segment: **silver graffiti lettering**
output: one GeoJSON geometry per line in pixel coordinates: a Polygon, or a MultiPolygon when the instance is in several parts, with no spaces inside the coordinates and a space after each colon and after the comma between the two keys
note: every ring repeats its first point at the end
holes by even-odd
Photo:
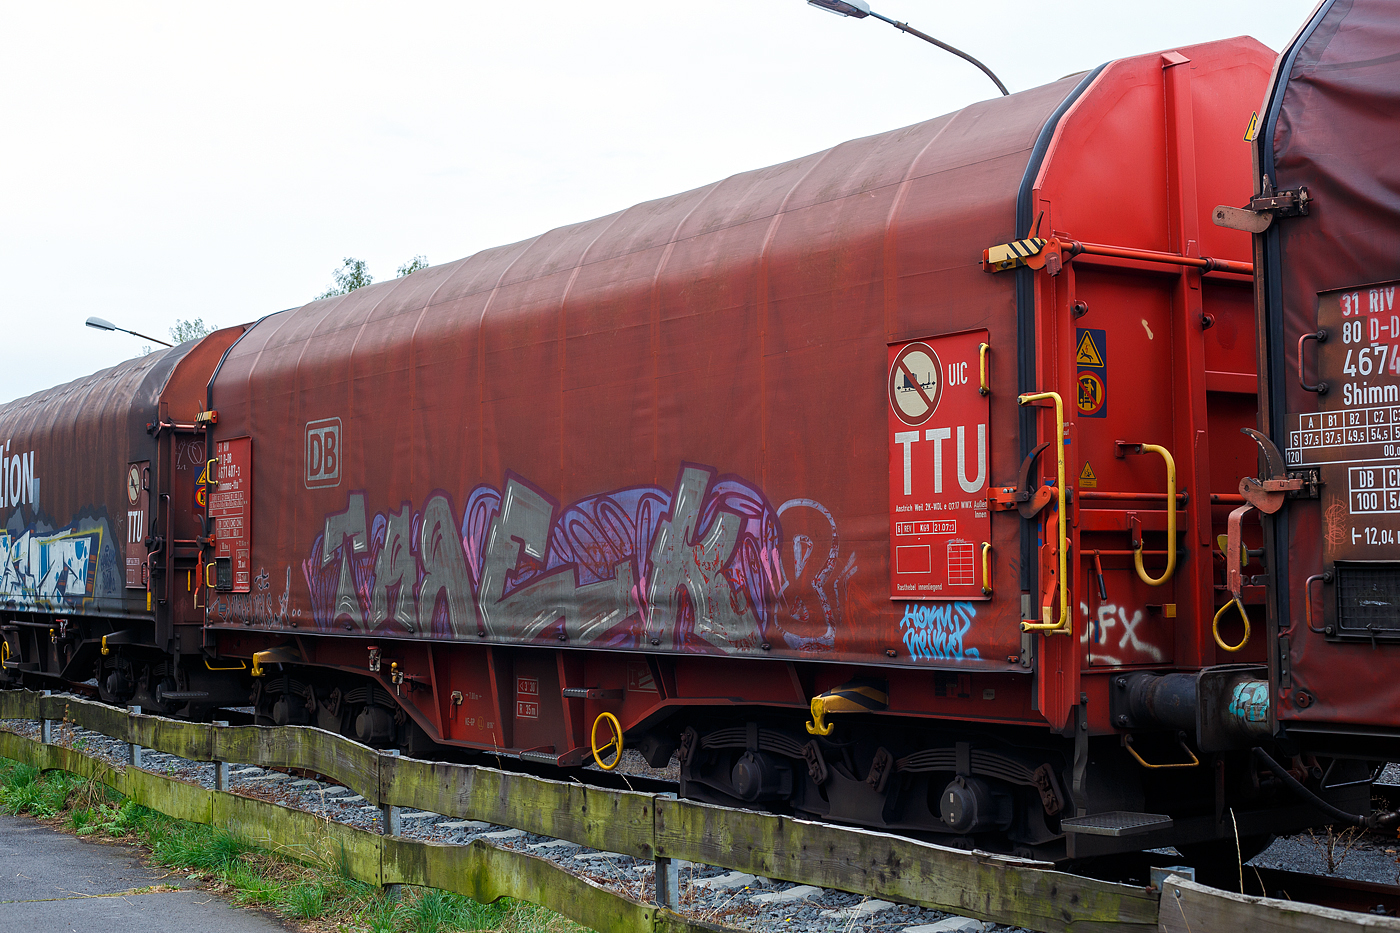
{"type": "Polygon", "coordinates": [[[480,613],[488,632],[533,639],[562,618],[567,638],[588,641],[639,611],[632,593],[636,578],[630,561],[619,561],[614,567],[614,578],[580,586],[574,569],[562,569],[538,578],[506,595],[507,581],[519,563],[521,551],[535,562],[543,563],[548,546],[553,507],[548,500],[525,484],[512,479],[506,486],[499,515],[494,518],[488,532],[478,600],[480,613]]]}
{"type": "Polygon", "coordinates": [[[471,586],[461,539],[457,533],[451,507],[445,496],[437,495],[428,501],[423,511],[419,553],[423,564],[424,576],[417,597],[417,623],[420,631],[431,631],[432,618],[438,598],[445,594],[451,629],[456,636],[465,636],[474,631],[475,614],[471,600],[471,586]]]}
{"type": "Polygon", "coordinates": [[[355,623],[363,623],[363,611],[356,591],[352,562],[352,554],[363,554],[368,548],[363,493],[354,493],[348,498],[347,508],[344,512],[327,516],[322,544],[321,565],[325,568],[334,559],[336,549],[342,551],[339,578],[331,621],[342,615],[349,615],[355,623]]]}
{"type": "Polygon", "coordinates": [[[390,588],[397,587],[392,618],[407,631],[415,632],[415,618],[412,589],[415,579],[416,566],[412,557],[411,543],[413,510],[411,503],[404,502],[400,512],[388,514],[384,540],[376,558],[374,587],[368,626],[373,628],[391,617],[389,609],[390,588]]]}
{"type": "Polygon", "coordinates": [[[694,628],[696,635],[722,649],[756,641],[760,634],[742,592],[732,589],[722,571],[735,547],[742,521],[738,515],[718,511],[702,537],[698,527],[702,505],[709,479],[707,471],[687,467],[682,474],[673,500],[669,519],[659,524],[649,557],[652,567],[648,592],[648,634],[653,638],[668,638],[681,612],[680,593],[684,589],[694,613],[694,628]]]}

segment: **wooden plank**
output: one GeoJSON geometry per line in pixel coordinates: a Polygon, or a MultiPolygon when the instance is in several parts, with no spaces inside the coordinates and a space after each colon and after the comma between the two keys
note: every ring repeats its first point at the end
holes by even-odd
{"type": "Polygon", "coordinates": [[[176,818],[212,826],[218,822],[214,815],[214,795],[200,785],[189,783],[138,769],[125,768],[125,796],[144,806],[176,818]]]}
{"type": "Polygon", "coordinates": [[[654,857],[653,818],[654,795],[604,789],[475,766],[386,757],[381,762],[382,800],[393,805],[417,808],[464,819],[481,820],[649,860],[654,857]]]}
{"type": "Polygon", "coordinates": [[[1159,930],[1163,933],[1206,933],[1210,931],[1247,931],[1251,933],[1355,933],[1359,930],[1384,931],[1400,931],[1400,918],[1347,911],[1292,901],[1238,894],[1209,887],[1172,875],[1164,882],[1159,915],[1159,930]]]}
{"type": "Polygon", "coordinates": [[[54,710],[55,717],[89,730],[123,741],[128,741],[131,727],[129,714],[123,709],[99,702],[71,696],[59,697],[63,702],[61,708],[54,710]]]}
{"type": "Polygon", "coordinates": [[[1003,924],[1053,933],[1070,930],[1145,933],[1157,926],[1157,895],[1144,888],[1098,881],[1052,870],[1014,859],[955,850],[868,830],[847,828],[660,797],[656,798],[656,854],[927,907],[1003,924]]]}
{"type": "Polygon", "coordinates": [[[209,761],[214,759],[214,726],[208,724],[185,722],[145,714],[129,717],[129,740],[144,747],[179,756],[194,761],[209,761]]]}
{"type": "Polygon", "coordinates": [[[479,839],[467,846],[450,846],[392,837],[384,840],[384,882],[399,882],[454,891],[486,904],[505,896],[540,904],[599,933],[634,933],[661,930],[688,933],[737,929],[694,921],[658,907],[620,895],[565,870],[549,861],[520,851],[500,848],[479,839]]]}
{"type": "Polygon", "coordinates": [[[32,691],[19,689],[0,690],[0,719],[40,719],[39,706],[40,694],[32,691]]]}
{"type": "Polygon", "coordinates": [[[381,863],[382,837],[374,833],[256,798],[206,790],[214,798],[213,809],[214,823],[234,835],[270,851],[308,863],[335,868],[358,880],[377,885],[382,884],[381,863]]]}
{"type": "Polygon", "coordinates": [[[60,769],[96,780],[124,793],[125,785],[125,769],[115,767],[103,760],[77,751],[59,746],[42,744],[36,740],[5,731],[0,731],[0,756],[27,763],[41,770],[60,769]]]}
{"type": "Polygon", "coordinates": [[[265,767],[294,767],[316,772],[335,779],[373,803],[379,803],[379,768],[382,755],[373,749],[328,731],[304,726],[269,727],[261,726],[214,727],[213,757],[223,761],[252,764],[265,767]]]}

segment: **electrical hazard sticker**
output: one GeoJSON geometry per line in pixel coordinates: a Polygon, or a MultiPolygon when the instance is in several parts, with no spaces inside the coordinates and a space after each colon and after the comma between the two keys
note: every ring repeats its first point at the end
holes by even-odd
{"type": "Polygon", "coordinates": [[[1081,417],[1102,418],[1107,417],[1107,345],[1105,331],[1101,329],[1079,328],[1076,333],[1077,407],[1081,417]]]}

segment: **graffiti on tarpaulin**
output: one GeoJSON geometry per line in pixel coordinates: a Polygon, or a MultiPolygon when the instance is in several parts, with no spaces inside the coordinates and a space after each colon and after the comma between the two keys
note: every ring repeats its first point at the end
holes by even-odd
{"type": "Polygon", "coordinates": [[[976,605],[971,602],[960,601],[945,603],[907,603],[900,624],[903,640],[911,656],[917,661],[956,661],[980,659],[979,649],[964,646],[964,638],[971,629],[977,614],[976,605]]]}
{"type": "Polygon", "coordinates": [[[57,531],[41,532],[31,528],[17,535],[7,531],[0,531],[0,603],[17,607],[54,607],[71,605],[96,595],[98,579],[98,563],[106,522],[83,522],[57,531]]]}
{"type": "Polygon", "coordinates": [[[289,614],[289,605],[292,568],[288,565],[285,569],[284,589],[275,602],[271,589],[271,578],[266,569],[260,569],[253,579],[252,591],[248,593],[216,592],[209,607],[210,616],[222,623],[246,622],[278,626],[288,623],[296,613],[289,614]]]}
{"type": "Polygon", "coordinates": [[[839,533],[831,512],[813,499],[792,499],[775,508],[756,485],[705,467],[686,464],[671,489],[650,485],[625,488],[561,505],[517,475],[508,474],[503,490],[483,484],[469,491],[458,518],[450,493],[435,491],[416,511],[412,503],[370,516],[365,509],[365,492],[350,492],[345,510],[328,516],[302,568],[310,590],[312,614],[317,628],[553,641],[614,647],[665,646],[695,650],[737,651],[776,641],[798,651],[831,651],[838,630],[850,617],[850,581],[858,569],[852,552],[842,566],[839,533]]]}

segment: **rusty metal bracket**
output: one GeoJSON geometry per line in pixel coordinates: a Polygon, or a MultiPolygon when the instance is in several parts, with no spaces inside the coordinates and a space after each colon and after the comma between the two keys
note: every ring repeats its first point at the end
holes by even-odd
{"type": "Polygon", "coordinates": [[[1320,484],[1312,472],[1288,473],[1283,456],[1276,446],[1266,435],[1252,428],[1242,428],[1241,431],[1251,437],[1259,447],[1265,461],[1264,476],[1260,478],[1249,476],[1241,478],[1239,486],[1240,493],[1251,506],[1266,514],[1276,513],[1282,506],[1284,499],[1291,494],[1300,497],[1315,498],[1320,484]]]}
{"type": "Polygon", "coordinates": [[[1227,521],[1227,545],[1225,551],[1227,570],[1227,588],[1235,599],[1241,599],[1243,586],[1242,565],[1244,557],[1242,535],[1242,524],[1244,516],[1256,506],[1247,503],[1231,511],[1227,521]]]}
{"type": "Polygon", "coordinates": [[[995,485],[990,487],[988,496],[989,506],[994,511],[1008,511],[1018,507],[1017,493],[1019,488],[1014,485],[995,485]]]}
{"type": "Polygon", "coordinates": [[[1039,485],[1033,476],[1035,461],[1052,443],[1047,441],[1035,447],[1024,460],[1020,468],[1015,495],[1015,504],[1023,518],[1032,519],[1054,498],[1054,487],[1039,485]]]}

